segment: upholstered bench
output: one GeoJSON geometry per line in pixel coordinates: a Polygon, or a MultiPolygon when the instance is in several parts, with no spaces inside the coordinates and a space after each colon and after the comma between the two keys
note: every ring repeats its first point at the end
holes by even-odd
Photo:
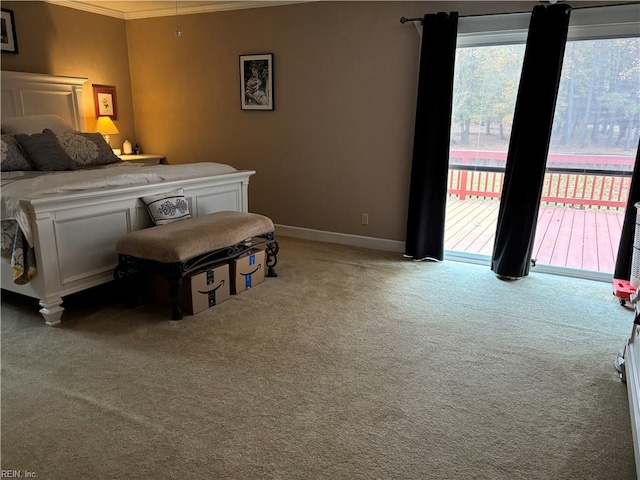
{"type": "Polygon", "coordinates": [[[119,262],[114,272],[114,277],[126,294],[134,290],[133,276],[138,273],[151,272],[161,274],[168,282],[169,293],[172,298],[172,319],[177,320],[183,319],[178,300],[183,278],[191,273],[208,268],[213,265],[239,256],[260,245],[266,245],[266,255],[267,277],[277,277],[274,268],[277,263],[278,244],[274,237],[274,226],[272,220],[260,214],[227,211],[201,216],[131,232],[119,239],[116,246],[119,262]]]}

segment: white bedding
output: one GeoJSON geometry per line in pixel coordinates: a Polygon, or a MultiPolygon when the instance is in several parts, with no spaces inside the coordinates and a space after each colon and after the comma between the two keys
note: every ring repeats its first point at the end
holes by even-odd
{"type": "Polygon", "coordinates": [[[156,165],[142,168],[138,165],[120,164],[106,168],[79,170],[68,172],[48,172],[47,174],[34,176],[29,172],[11,175],[3,174],[2,179],[1,220],[16,220],[29,245],[33,247],[33,238],[28,213],[22,206],[20,200],[48,197],[69,193],[75,193],[83,191],[93,191],[115,187],[161,183],[168,181],[207,177],[237,172],[235,168],[225,164],[206,162],[176,165],[156,165]]]}

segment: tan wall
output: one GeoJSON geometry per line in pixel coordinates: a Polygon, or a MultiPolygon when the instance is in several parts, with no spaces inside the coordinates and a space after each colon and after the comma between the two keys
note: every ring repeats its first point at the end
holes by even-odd
{"type": "Polygon", "coordinates": [[[442,9],[464,13],[518,11],[530,11],[532,3],[476,2],[316,2],[305,4],[180,16],[178,22],[184,36],[175,38],[176,18],[170,17],[127,21],[137,134],[144,151],[165,154],[169,162],[215,161],[257,171],[250,184],[250,210],[270,216],[278,224],[404,241],[411,158],[419,45],[419,35],[412,24],[400,25],[400,16],[415,17],[442,9]],[[274,112],[240,110],[239,55],[244,54],[273,52],[275,108],[274,112]],[[360,225],[363,211],[369,214],[369,226],[360,225]]]}
{"type": "Polygon", "coordinates": [[[2,7],[13,10],[15,19],[19,53],[13,54],[3,52],[1,58],[1,70],[86,77],[90,80],[84,85],[85,110],[87,129],[93,131],[96,119],[92,88],[92,83],[116,86],[118,118],[115,122],[121,134],[111,136],[112,147],[117,148],[126,137],[135,141],[135,127],[130,80],[125,21],[41,2],[2,1],[2,7]]]}
{"type": "Polygon", "coordinates": [[[113,139],[119,144],[126,138],[139,141],[144,152],[165,154],[170,163],[212,161],[228,163],[240,169],[256,169],[250,185],[250,210],[269,215],[278,224],[404,241],[412,145],[419,44],[419,35],[412,24],[400,25],[400,16],[417,17],[436,11],[459,11],[461,15],[531,10],[537,2],[433,2],[321,2],[194,15],[182,15],[177,19],[184,36],[175,38],[176,17],[124,21],[40,2],[2,2],[2,6],[15,10],[20,55],[2,54],[2,69],[89,77],[87,101],[88,127],[95,121],[90,83],[108,84],[117,86],[120,136],[113,139]],[[275,108],[274,112],[240,111],[239,54],[266,53],[274,53],[275,108]],[[369,213],[369,227],[359,224],[363,212],[369,213]]]}

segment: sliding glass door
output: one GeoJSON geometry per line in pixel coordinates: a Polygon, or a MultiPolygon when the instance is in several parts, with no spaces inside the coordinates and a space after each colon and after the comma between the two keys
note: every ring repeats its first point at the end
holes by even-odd
{"type": "MultiPolygon", "coordinates": [[[[640,14],[629,6],[577,9],[571,12],[571,20],[547,166],[547,172],[536,233],[533,258],[538,270],[594,278],[609,278],[613,271],[640,129],[640,14]]],[[[524,52],[528,19],[526,13],[482,18],[460,19],[451,138],[448,197],[445,226],[445,248],[447,257],[489,264],[492,252],[511,126],[524,52]]]]}
{"type": "Polygon", "coordinates": [[[640,102],[640,38],[634,38],[573,41],[567,43],[547,165],[547,170],[536,234],[533,258],[541,265],[607,273],[613,273],[638,141],[640,102]]]}

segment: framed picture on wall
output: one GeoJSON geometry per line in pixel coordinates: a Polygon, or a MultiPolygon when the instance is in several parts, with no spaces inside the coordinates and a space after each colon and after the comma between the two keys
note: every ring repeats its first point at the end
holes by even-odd
{"type": "Polygon", "coordinates": [[[18,54],[18,47],[16,31],[13,11],[8,9],[2,8],[0,11],[0,43],[2,52],[14,53],[18,54]]]}
{"type": "Polygon", "coordinates": [[[267,54],[240,55],[240,72],[241,110],[274,110],[273,79],[273,54],[267,54]]]}
{"type": "Polygon", "coordinates": [[[114,120],[118,119],[117,118],[116,88],[113,86],[93,84],[94,100],[95,103],[96,117],[107,116],[114,120]]]}

